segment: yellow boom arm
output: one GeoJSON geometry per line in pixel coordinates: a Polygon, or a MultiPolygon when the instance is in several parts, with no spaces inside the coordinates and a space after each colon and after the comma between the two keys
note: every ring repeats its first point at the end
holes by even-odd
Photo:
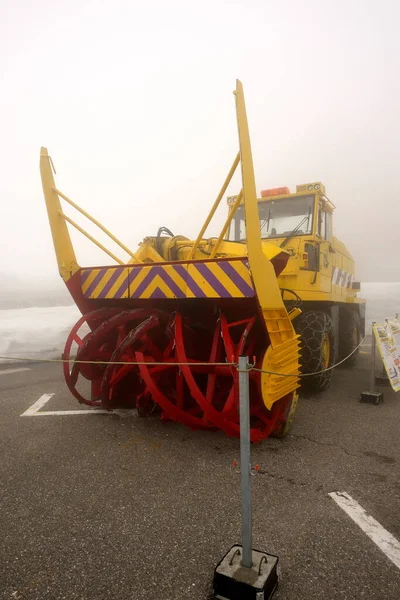
{"type": "Polygon", "coordinates": [[[51,159],[46,148],[42,147],[40,155],[40,169],[43,189],[49,221],[60,275],[67,282],[80,267],[77,262],[66,222],[62,215],[62,211],[59,197],[57,193],[53,175],[51,159]]]}
{"type": "MultiPolygon", "coordinates": [[[[242,83],[237,80],[236,95],[236,106],[242,175],[242,180],[246,227],[247,250],[251,272],[259,304],[264,317],[271,344],[265,355],[262,366],[263,370],[278,373],[299,373],[299,345],[298,338],[283,302],[276,275],[272,264],[263,252],[253,165],[248,125],[242,83]]],[[[299,387],[297,377],[290,378],[263,373],[261,381],[263,392],[263,398],[267,408],[271,408],[275,401],[299,387]]]]}

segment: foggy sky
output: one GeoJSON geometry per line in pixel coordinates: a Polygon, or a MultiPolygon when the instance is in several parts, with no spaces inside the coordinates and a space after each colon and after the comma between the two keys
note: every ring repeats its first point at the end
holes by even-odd
{"type": "MultiPolygon", "coordinates": [[[[399,244],[400,70],[399,3],[395,1],[339,0],[237,0],[99,1],[71,0],[3,0],[0,4],[0,171],[0,276],[15,274],[33,280],[57,281],[58,274],[43,198],[38,166],[40,146],[47,146],[55,164],[57,186],[134,249],[143,236],[156,234],[158,227],[164,224],[176,234],[195,236],[220,188],[238,148],[233,92],[238,77],[244,84],[258,189],[287,185],[294,191],[296,184],[322,180],[336,208],[333,233],[345,243],[357,261],[357,277],[369,281],[400,281],[399,244]]],[[[73,236],[80,265],[107,264],[110,260],[74,232],[73,236]]],[[[218,234],[226,212],[225,203],[207,234],[218,234]]],[[[238,192],[239,178],[228,192],[238,192]]],[[[67,214],[84,224],[69,207],[67,214]]]]}

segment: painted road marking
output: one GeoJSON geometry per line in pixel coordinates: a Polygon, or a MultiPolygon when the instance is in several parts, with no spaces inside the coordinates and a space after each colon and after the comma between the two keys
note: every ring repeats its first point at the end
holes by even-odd
{"type": "Polygon", "coordinates": [[[40,397],[33,405],[24,412],[21,416],[30,416],[37,413],[54,395],[54,393],[49,393],[51,394],[45,394],[40,397]]]}
{"type": "Polygon", "coordinates": [[[112,412],[101,409],[77,410],[72,410],[64,411],[66,410],[56,411],[40,411],[40,409],[54,396],[54,392],[49,394],[44,394],[29,408],[23,413],[19,416],[52,416],[56,415],[60,416],[71,415],[104,414],[112,414],[112,412]]]}
{"type": "Polygon", "coordinates": [[[371,516],[349,495],[345,492],[332,492],[328,494],[366,534],[400,570],[400,542],[384,528],[371,516]]]}
{"type": "Polygon", "coordinates": [[[12,368],[8,369],[0,370],[0,375],[8,374],[31,370],[30,368],[26,368],[20,367],[22,368],[12,368]]]}
{"type": "Polygon", "coordinates": [[[19,416],[60,416],[98,414],[113,415],[117,415],[121,417],[131,417],[136,415],[136,411],[132,409],[116,409],[108,411],[109,410],[91,408],[93,409],[73,410],[41,411],[41,409],[55,394],[52,393],[48,394],[44,394],[29,408],[19,416]]]}

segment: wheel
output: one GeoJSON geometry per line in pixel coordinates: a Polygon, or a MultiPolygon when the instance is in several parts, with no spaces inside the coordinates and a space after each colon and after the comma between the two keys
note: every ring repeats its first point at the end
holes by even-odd
{"type": "MultiPolygon", "coordinates": [[[[329,315],[322,311],[308,311],[302,313],[294,322],[295,330],[301,337],[301,354],[300,361],[302,374],[313,373],[319,372],[332,366],[334,359],[334,330],[332,321],[329,315]]],[[[330,370],[326,372],[301,378],[301,386],[303,389],[316,392],[326,390],[331,383],[332,371],[330,370]]]]}
{"type": "MultiPolygon", "coordinates": [[[[361,338],[361,322],[359,314],[353,309],[345,307],[340,311],[339,332],[339,356],[340,360],[343,360],[353,352],[360,342],[361,338]]],[[[355,366],[359,353],[359,348],[345,361],[344,366],[349,367],[355,366]]]]}

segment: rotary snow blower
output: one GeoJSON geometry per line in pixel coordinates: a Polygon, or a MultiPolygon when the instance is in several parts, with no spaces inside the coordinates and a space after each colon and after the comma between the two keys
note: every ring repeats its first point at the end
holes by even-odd
{"type": "Polygon", "coordinates": [[[257,199],[250,142],[242,85],[238,80],[235,95],[239,142],[239,151],[196,241],[173,235],[167,228],[160,228],[156,236],[145,238],[134,253],[102,225],[60,191],[54,182],[51,158],[45,148],[41,149],[40,166],[43,188],[59,271],[82,315],[68,336],[63,357],[65,381],[78,402],[107,409],[136,408],[142,417],[159,410],[162,420],[178,421],[191,428],[221,429],[228,435],[239,436],[237,357],[247,355],[254,366],[250,373],[251,439],[256,442],[272,434],[282,436],[287,432],[297,401],[299,362],[299,340],[291,321],[299,312],[287,313],[277,279],[290,257],[284,249],[261,240],[257,199]],[[102,267],[81,267],[77,262],[67,223],[75,228],[108,254],[113,263],[102,267]],[[207,239],[203,236],[240,162],[242,185],[218,238],[207,239]],[[63,211],[60,199],[86,217],[112,239],[129,257],[128,261],[118,258],[63,211]],[[245,211],[244,242],[228,242],[225,237],[238,206],[245,211]],[[82,392],[81,379],[90,381],[90,392],[82,392]]]}

